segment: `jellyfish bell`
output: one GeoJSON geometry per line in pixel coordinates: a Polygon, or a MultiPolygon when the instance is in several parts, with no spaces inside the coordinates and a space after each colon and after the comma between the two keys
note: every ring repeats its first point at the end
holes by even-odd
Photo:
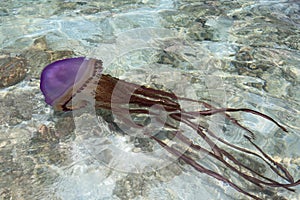
{"type": "Polygon", "coordinates": [[[101,60],[90,59],[83,57],[78,57],[76,58],[69,58],[57,61],[50,64],[46,66],[42,72],[41,77],[40,84],[40,88],[45,98],[45,102],[50,105],[53,106],[54,110],[60,111],[64,111],[77,109],[82,107],[86,104],[87,98],[82,99],[74,98],[76,96],[77,98],[79,93],[83,94],[91,91],[87,89],[83,90],[92,79],[99,76],[101,72],[102,68],[102,64],[101,60]]]}

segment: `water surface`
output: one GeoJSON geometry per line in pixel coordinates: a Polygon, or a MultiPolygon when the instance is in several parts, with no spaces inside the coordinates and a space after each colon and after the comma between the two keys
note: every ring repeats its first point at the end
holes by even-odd
{"type": "MultiPolygon", "coordinates": [[[[99,117],[96,128],[92,123],[94,118],[79,114],[74,122],[73,113],[57,114],[45,102],[39,88],[39,77],[43,67],[53,61],[67,57],[84,56],[96,57],[104,61],[105,72],[129,81],[175,92],[177,95],[200,99],[212,100],[222,107],[244,107],[254,109],[269,115],[289,129],[289,133],[284,133],[271,123],[249,114],[234,115],[257,133],[255,142],[277,161],[283,163],[290,171],[297,181],[300,177],[299,171],[300,161],[300,123],[299,114],[300,106],[299,85],[300,65],[300,4],[296,1],[289,0],[266,1],[258,0],[212,1],[174,0],[106,1],[47,1],[12,0],[0,2],[1,83],[0,96],[0,199],[61,199],[66,200],[91,199],[200,199],[248,199],[227,185],[199,173],[182,162],[171,162],[156,170],[146,170],[147,162],[140,166],[143,171],[133,171],[132,167],[127,167],[130,151],[147,151],[153,144],[143,141],[134,141],[130,138],[111,131],[109,124],[99,117]],[[107,153],[100,159],[94,156],[94,152],[104,152],[115,146],[124,153],[125,157],[107,153]],[[10,68],[5,65],[11,58],[18,58],[18,65],[10,68]],[[114,160],[117,164],[113,169],[103,164],[104,159],[114,160]],[[99,134],[103,137],[99,138],[77,134],[81,132],[99,134]],[[12,76],[22,72],[22,68],[26,68],[26,76],[12,76]],[[8,85],[3,83],[7,74],[11,74],[8,85]],[[19,62],[22,58],[27,63],[19,62]]],[[[264,194],[259,192],[249,184],[247,190],[268,200],[283,197],[287,199],[299,199],[299,185],[294,193],[279,189],[265,190],[264,194]]],[[[222,133],[228,140],[237,144],[243,144],[242,132],[230,128],[222,133]]],[[[249,160],[260,170],[265,170],[265,165],[249,160]]],[[[211,164],[211,168],[223,172],[217,165],[211,164]]]]}

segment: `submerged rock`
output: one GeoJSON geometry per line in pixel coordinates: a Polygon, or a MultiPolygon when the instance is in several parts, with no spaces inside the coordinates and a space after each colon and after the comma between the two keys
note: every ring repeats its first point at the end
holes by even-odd
{"type": "Polygon", "coordinates": [[[18,92],[14,93],[0,94],[0,108],[1,106],[0,113],[0,125],[4,125],[7,124],[11,126],[13,126],[21,123],[27,121],[31,120],[33,113],[34,107],[34,103],[38,103],[36,99],[32,98],[33,96],[31,92],[18,90],[16,91],[18,92]]]}
{"type": "Polygon", "coordinates": [[[127,175],[125,178],[121,179],[116,182],[116,186],[114,190],[114,194],[122,200],[129,199],[133,199],[138,197],[139,196],[145,196],[145,195],[149,189],[147,185],[146,186],[146,181],[142,176],[138,175],[127,175]]]}
{"type": "Polygon", "coordinates": [[[30,70],[29,75],[34,78],[39,78],[42,68],[48,64],[54,61],[62,59],[68,57],[72,57],[74,54],[74,52],[69,50],[52,50],[48,45],[48,44],[47,40],[45,36],[41,36],[41,37],[36,38],[33,42],[32,46],[31,46],[24,51],[23,51],[21,55],[27,60],[28,67],[30,70]]]}
{"type": "Polygon", "coordinates": [[[3,55],[5,56],[0,57],[0,88],[8,87],[16,84],[23,80],[25,78],[27,70],[27,63],[25,59],[21,57],[11,57],[7,55],[3,55]]]}

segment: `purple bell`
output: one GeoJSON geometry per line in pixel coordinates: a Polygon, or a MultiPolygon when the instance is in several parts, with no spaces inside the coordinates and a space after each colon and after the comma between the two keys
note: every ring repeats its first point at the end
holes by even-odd
{"type": "Polygon", "coordinates": [[[97,71],[102,67],[102,62],[98,60],[94,59],[88,59],[84,57],[80,57],[76,58],[70,58],[57,61],[50,64],[44,68],[41,75],[40,88],[45,98],[46,103],[52,106],[58,110],[65,110],[61,107],[70,101],[74,92],[80,89],[85,84],[93,77],[95,76],[97,71]]]}

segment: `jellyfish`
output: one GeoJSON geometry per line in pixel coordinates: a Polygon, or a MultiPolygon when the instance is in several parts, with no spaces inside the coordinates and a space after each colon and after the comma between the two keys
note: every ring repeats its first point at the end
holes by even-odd
{"type": "MultiPolygon", "coordinates": [[[[148,124],[139,123],[132,120],[132,115],[145,115],[156,119],[164,128],[168,129],[168,133],[173,137],[180,141],[194,151],[203,153],[220,163],[246,181],[257,186],[258,188],[271,187],[283,188],[290,191],[295,192],[292,187],[300,184],[300,180],[295,181],[293,177],[287,169],[281,164],[277,162],[255,143],[255,133],[237,120],[230,114],[236,112],[242,112],[257,116],[273,123],[283,131],[287,132],[286,128],[269,116],[257,111],[246,108],[218,108],[210,103],[203,101],[177,96],[171,92],[153,88],[121,80],[103,72],[102,61],[98,59],[81,57],[60,60],[50,64],[44,68],[41,75],[40,88],[45,98],[45,102],[53,107],[57,111],[67,112],[83,108],[92,102],[95,109],[104,109],[112,112],[113,116],[128,126],[139,127],[144,127],[148,124]],[[203,125],[195,122],[195,118],[215,115],[217,114],[221,115],[228,121],[249,134],[244,134],[244,138],[253,146],[256,151],[250,150],[234,144],[218,136],[214,131],[203,125]],[[215,142],[214,140],[239,152],[246,156],[256,157],[266,164],[276,176],[281,177],[284,182],[279,182],[256,171],[215,142]],[[193,131],[206,145],[201,145],[190,139],[180,127],[177,123],[183,123],[193,131]],[[179,101],[201,104],[203,110],[188,110],[181,107],[179,101]],[[164,111],[167,116],[162,115],[160,111],[164,111]]],[[[145,130],[143,134],[161,146],[167,153],[180,159],[193,168],[198,172],[203,173],[227,184],[239,192],[254,199],[262,199],[251,193],[234,181],[218,172],[208,168],[195,158],[181,151],[173,145],[168,143],[156,133],[151,133],[150,129],[141,129],[145,130]]]]}

